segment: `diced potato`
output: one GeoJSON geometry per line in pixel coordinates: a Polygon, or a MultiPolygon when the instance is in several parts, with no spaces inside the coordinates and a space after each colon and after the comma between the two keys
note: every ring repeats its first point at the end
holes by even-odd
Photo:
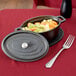
{"type": "Polygon", "coordinates": [[[25,30],[25,27],[23,27],[22,30],[25,30]]]}

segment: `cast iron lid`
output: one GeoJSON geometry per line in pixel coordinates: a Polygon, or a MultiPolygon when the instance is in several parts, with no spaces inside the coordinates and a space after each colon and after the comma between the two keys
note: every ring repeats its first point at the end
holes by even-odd
{"type": "Polygon", "coordinates": [[[20,61],[26,62],[33,61],[37,60],[43,57],[47,54],[49,47],[49,45],[47,41],[44,37],[39,34],[33,32],[27,31],[17,31],[9,34],[3,39],[2,44],[2,48],[4,53],[9,57],[15,60],[20,61]]]}

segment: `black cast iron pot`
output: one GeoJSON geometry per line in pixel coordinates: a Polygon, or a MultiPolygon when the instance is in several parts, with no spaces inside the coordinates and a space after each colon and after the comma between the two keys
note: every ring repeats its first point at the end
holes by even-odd
{"type": "Polygon", "coordinates": [[[57,22],[58,24],[59,25],[55,28],[51,30],[44,32],[38,34],[40,34],[44,36],[47,40],[48,42],[55,38],[58,34],[59,28],[60,28],[60,24],[64,22],[65,20],[66,19],[62,16],[57,16],[45,15],[41,15],[43,16],[39,16],[31,18],[23,22],[23,23],[20,27],[16,28],[17,32],[18,30],[22,30],[22,27],[28,26],[27,25],[30,21],[31,23],[40,22],[44,20],[51,19],[57,22]]]}

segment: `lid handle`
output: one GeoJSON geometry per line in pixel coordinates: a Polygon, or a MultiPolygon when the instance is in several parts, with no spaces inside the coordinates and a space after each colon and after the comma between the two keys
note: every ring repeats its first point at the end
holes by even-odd
{"type": "Polygon", "coordinates": [[[24,50],[25,49],[28,47],[28,43],[24,42],[24,44],[23,42],[21,46],[24,50]]]}

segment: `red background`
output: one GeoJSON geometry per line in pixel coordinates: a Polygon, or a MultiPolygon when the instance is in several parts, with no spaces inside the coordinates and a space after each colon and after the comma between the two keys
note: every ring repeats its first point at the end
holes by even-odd
{"type": "MultiPolygon", "coordinates": [[[[75,36],[76,36],[76,10],[74,9],[73,8],[72,17],[66,20],[67,21],[61,24],[61,28],[62,28],[64,32],[64,36],[61,41],[60,41],[56,44],[53,46],[49,48],[49,51],[47,55],[43,58],[37,61],[33,62],[21,62],[15,61],[6,56],[3,52],[0,45],[0,48],[0,76],[76,76],[76,39],[74,42],[71,48],[67,50],[64,50],[59,57],[52,68],[51,69],[47,69],[45,68],[45,64],[62,48],[62,46],[69,34],[71,34],[75,36]]],[[[39,10],[21,9],[23,10],[17,9],[19,10],[15,9],[17,10],[13,9],[15,10],[6,10],[0,11],[0,44],[1,44],[2,41],[4,37],[8,34],[12,32],[14,32],[15,28],[19,27],[25,20],[36,16],[43,15],[52,15],[56,16],[60,15],[59,9],[55,9],[39,10]]]]}

